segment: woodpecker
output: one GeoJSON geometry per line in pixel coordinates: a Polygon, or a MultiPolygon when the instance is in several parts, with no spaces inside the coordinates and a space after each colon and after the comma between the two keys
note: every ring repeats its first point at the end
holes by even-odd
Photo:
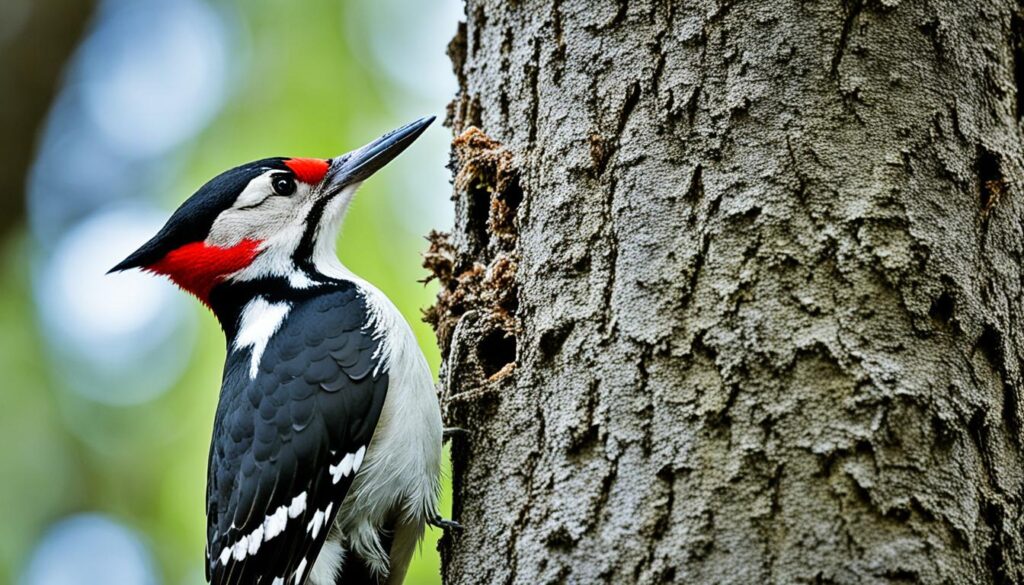
{"type": "Polygon", "coordinates": [[[226,335],[227,351],[208,460],[206,576],[213,585],[332,585],[358,583],[401,583],[426,524],[450,527],[437,513],[443,425],[430,371],[408,323],[382,291],[349,271],[336,256],[336,236],[358,186],[415,141],[435,118],[426,117],[391,132],[355,151],[331,159],[269,158],[238,166],[210,180],[178,208],[158,233],[110,271],[138,269],[165,276],[211,309],[226,335]]]}

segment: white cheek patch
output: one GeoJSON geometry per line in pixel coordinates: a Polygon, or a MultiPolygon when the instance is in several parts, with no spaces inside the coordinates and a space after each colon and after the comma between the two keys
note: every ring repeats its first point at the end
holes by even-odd
{"type": "Polygon", "coordinates": [[[294,260],[294,254],[299,245],[306,230],[305,219],[313,205],[312,198],[303,201],[274,197],[257,209],[249,210],[230,210],[235,216],[225,219],[224,226],[233,225],[230,238],[238,237],[255,239],[261,241],[259,254],[250,265],[230,276],[231,281],[249,281],[267,277],[288,277],[290,285],[296,288],[307,288],[315,284],[296,267],[294,260]],[[245,214],[257,214],[261,216],[260,222],[256,222],[245,214]]]}
{"type": "Polygon", "coordinates": [[[295,192],[288,196],[278,196],[271,185],[274,175],[280,174],[281,170],[269,170],[263,174],[251,180],[238,196],[232,205],[217,216],[206,239],[207,244],[223,247],[229,247],[244,239],[251,239],[266,242],[272,245],[275,251],[280,248],[287,248],[288,253],[294,250],[301,238],[306,216],[313,203],[312,188],[301,182],[297,184],[295,192]]]}

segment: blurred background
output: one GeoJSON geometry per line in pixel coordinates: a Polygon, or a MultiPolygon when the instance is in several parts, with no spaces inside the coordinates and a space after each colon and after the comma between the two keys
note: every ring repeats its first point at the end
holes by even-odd
{"type": "MultiPolygon", "coordinates": [[[[105,271],[155,232],[174,208],[210,177],[239,163],[269,156],[333,157],[419,116],[443,113],[456,85],[444,50],[462,14],[460,0],[0,0],[0,171],[8,182],[0,199],[0,508],[0,585],[190,585],[203,583],[205,465],[225,345],[215,319],[169,283],[143,274],[104,275],[105,271]]],[[[436,291],[418,283],[424,233],[451,225],[447,163],[448,131],[436,123],[419,142],[363,187],[348,217],[338,249],[345,264],[388,294],[412,323],[435,372],[438,358],[432,334],[419,315],[436,291]]],[[[438,583],[437,531],[430,530],[406,582],[416,584],[438,583]]],[[[450,513],[446,480],[443,513],[450,513]]]]}

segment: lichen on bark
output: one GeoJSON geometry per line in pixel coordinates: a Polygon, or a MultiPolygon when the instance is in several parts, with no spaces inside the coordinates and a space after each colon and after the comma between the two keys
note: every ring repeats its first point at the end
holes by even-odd
{"type": "Polygon", "coordinates": [[[429,260],[443,287],[431,317],[442,345],[444,401],[448,423],[470,430],[454,447],[455,515],[467,528],[443,543],[446,583],[875,583],[1024,583],[1024,443],[1021,436],[1024,336],[1019,317],[1024,297],[1024,200],[1021,196],[1021,18],[1016,3],[998,0],[721,2],[468,0],[465,20],[450,48],[460,87],[448,120],[454,130],[456,222],[450,239],[435,238],[429,260]]]}

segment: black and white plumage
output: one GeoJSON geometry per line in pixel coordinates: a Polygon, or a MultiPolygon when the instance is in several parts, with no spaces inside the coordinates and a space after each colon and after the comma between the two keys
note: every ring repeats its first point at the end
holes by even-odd
{"type": "Polygon", "coordinates": [[[211,451],[207,502],[208,508],[210,569],[218,583],[256,583],[261,575],[291,576],[310,567],[363,461],[383,406],[389,378],[381,369],[380,340],[374,338],[365,301],[352,284],[342,282],[303,300],[270,302],[262,295],[246,303],[239,328],[230,343],[211,451]],[[264,544],[273,544],[274,551],[258,555],[264,544]],[[267,330],[276,332],[266,340],[267,330]]]}
{"type": "Polygon", "coordinates": [[[436,517],[441,441],[440,414],[429,368],[405,319],[380,291],[344,268],[334,253],[334,241],[345,210],[359,184],[414,140],[433,119],[424,119],[398,130],[353,153],[332,159],[267,159],[233,169],[207,184],[179,209],[160,233],[114,269],[140,268],[167,275],[214,310],[226,334],[228,349],[210,450],[207,495],[207,578],[215,585],[328,585],[369,582],[400,582],[426,523],[436,517]]]}

